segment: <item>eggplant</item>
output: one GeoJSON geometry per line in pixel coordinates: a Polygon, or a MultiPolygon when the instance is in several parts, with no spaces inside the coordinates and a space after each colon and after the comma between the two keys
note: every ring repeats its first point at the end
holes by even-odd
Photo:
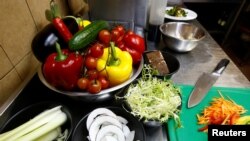
{"type": "MultiPolygon", "coordinates": [[[[52,23],[47,24],[42,30],[37,33],[34,38],[33,37],[31,48],[32,46],[32,51],[34,55],[41,63],[45,62],[46,58],[52,53],[57,51],[56,50],[54,44],[56,41],[60,44],[62,49],[64,48],[68,48],[68,45],[63,39],[60,35],[59,33],[53,25],[52,23]]],[[[74,35],[79,29],[78,25],[75,19],[74,18],[66,17],[68,18],[63,18],[63,20],[66,25],[69,29],[72,34],[74,35]]]]}

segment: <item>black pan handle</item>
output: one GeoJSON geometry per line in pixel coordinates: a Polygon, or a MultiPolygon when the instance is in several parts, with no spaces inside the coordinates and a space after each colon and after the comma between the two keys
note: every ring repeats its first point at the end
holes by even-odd
{"type": "Polygon", "coordinates": [[[221,60],[217,65],[213,71],[213,73],[220,75],[221,75],[226,68],[230,61],[229,60],[224,58],[224,59],[221,60]]]}

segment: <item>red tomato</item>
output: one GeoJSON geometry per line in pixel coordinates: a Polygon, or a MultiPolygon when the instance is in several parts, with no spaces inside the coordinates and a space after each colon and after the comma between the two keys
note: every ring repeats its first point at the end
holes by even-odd
{"type": "Polygon", "coordinates": [[[108,30],[104,29],[102,30],[98,33],[98,37],[99,41],[105,44],[105,45],[109,45],[109,44],[111,40],[111,34],[108,30]]]}
{"type": "Polygon", "coordinates": [[[121,36],[123,36],[125,34],[125,30],[124,26],[120,25],[117,25],[114,29],[118,30],[121,36]]]}
{"type": "Polygon", "coordinates": [[[124,39],[124,41],[125,45],[129,47],[130,48],[136,49],[134,50],[141,52],[139,53],[143,53],[145,50],[145,43],[144,38],[143,38],[140,36],[136,34],[130,34],[132,35],[127,35],[124,39]]]}
{"type": "Polygon", "coordinates": [[[123,40],[126,40],[124,39],[128,38],[129,34],[130,35],[136,34],[131,30],[127,30],[124,36],[123,40]]]}
{"type": "Polygon", "coordinates": [[[121,50],[126,51],[126,47],[124,43],[125,42],[120,41],[122,42],[118,42],[117,44],[117,48],[118,46],[121,50]]]}
{"type": "Polygon", "coordinates": [[[97,59],[94,57],[90,56],[86,56],[85,61],[85,65],[87,69],[96,69],[97,63],[97,59]]]}
{"type": "Polygon", "coordinates": [[[90,80],[95,79],[99,78],[98,77],[98,71],[95,69],[89,69],[91,70],[87,70],[86,74],[87,76],[90,80]]]}
{"type": "Polygon", "coordinates": [[[132,30],[127,30],[126,33],[126,35],[130,35],[135,34],[132,30]]]}
{"type": "Polygon", "coordinates": [[[80,78],[79,78],[77,82],[78,88],[82,90],[84,90],[88,87],[89,79],[88,79],[84,77],[80,78]]]}
{"type": "Polygon", "coordinates": [[[99,80],[95,79],[91,80],[90,80],[87,90],[89,93],[95,94],[101,91],[101,84],[99,80]]]}
{"type": "Polygon", "coordinates": [[[99,76],[98,79],[100,81],[102,89],[105,89],[109,87],[109,83],[108,79],[104,76],[99,76]]]}
{"type": "Polygon", "coordinates": [[[113,29],[112,31],[111,29],[111,41],[115,42],[116,43],[120,42],[123,38],[122,37],[122,36],[118,30],[117,29],[113,29]]]}
{"type": "Polygon", "coordinates": [[[89,54],[94,57],[97,58],[101,57],[103,54],[104,50],[103,49],[103,45],[99,43],[96,43],[90,47],[89,50],[89,54]]]}

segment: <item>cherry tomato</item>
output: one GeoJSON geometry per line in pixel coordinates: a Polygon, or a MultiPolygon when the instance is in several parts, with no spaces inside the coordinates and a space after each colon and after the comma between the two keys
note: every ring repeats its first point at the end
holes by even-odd
{"type": "Polygon", "coordinates": [[[130,35],[135,34],[132,30],[127,30],[126,35],[130,35]]]}
{"type": "Polygon", "coordinates": [[[104,29],[102,30],[98,33],[98,37],[99,41],[105,44],[105,45],[109,45],[109,44],[111,40],[111,32],[110,34],[109,30],[104,29]]]}
{"type": "Polygon", "coordinates": [[[105,89],[109,87],[109,83],[108,79],[104,76],[99,76],[98,79],[100,81],[102,89],[105,89]]]}
{"type": "Polygon", "coordinates": [[[87,69],[96,69],[97,63],[97,59],[95,57],[91,56],[86,56],[85,61],[85,65],[87,69]]]}
{"type": "Polygon", "coordinates": [[[136,34],[131,30],[127,30],[124,36],[124,40],[126,37],[127,39],[129,35],[131,35],[136,34]]]}
{"type": "Polygon", "coordinates": [[[103,45],[99,43],[96,43],[90,47],[89,50],[89,54],[94,57],[97,58],[101,57],[103,54],[104,50],[103,49],[103,45]]]}
{"type": "Polygon", "coordinates": [[[120,42],[122,40],[122,36],[118,30],[116,29],[112,29],[111,32],[111,41],[115,42],[116,43],[120,42]]]}
{"type": "Polygon", "coordinates": [[[79,78],[77,82],[78,88],[82,90],[86,90],[88,86],[89,81],[90,80],[84,77],[81,78],[79,78]]]}
{"type": "Polygon", "coordinates": [[[118,30],[121,36],[123,36],[125,34],[125,30],[124,26],[120,25],[117,25],[114,29],[118,30]]]}
{"type": "Polygon", "coordinates": [[[136,34],[132,34],[127,36],[124,38],[124,41],[125,45],[136,50],[136,51],[140,51],[138,52],[143,53],[145,50],[145,43],[144,38],[143,38],[140,36],[136,34]]]}
{"type": "Polygon", "coordinates": [[[88,85],[87,91],[90,93],[95,94],[101,91],[101,84],[99,80],[95,79],[92,80],[91,79],[88,85]]]}
{"type": "Polygon", "coordinates": [[[89,69],[91,70],[87,70],[86,74],[87,76],[90,80],[98,78],[98,71],[95,69],[89,69]]]}
{"type": "Polygon", "coordinates": [[[120,41],[122,42],[118,42],[117,44],[117,48],[118,46],[121,50],[126,51],[126,47],[124,42],[120,41]]]}

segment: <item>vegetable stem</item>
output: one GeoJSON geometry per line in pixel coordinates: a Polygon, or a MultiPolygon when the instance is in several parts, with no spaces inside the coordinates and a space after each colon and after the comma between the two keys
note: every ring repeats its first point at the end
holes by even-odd
{"type": "Polygon", "coordinates": [[[63,61],[67,59],[67,56],[63,54],[60,46],[59,43],[56,43],[56,50],[57,52],[56,61],[63,61]]]}
{"type": "Polygon", "coordinates": [[[118,66],[120,63],[120,61],[118,57],[117,58],[117,54],[115,48],[114,42],[110,42],[111,46],[110,49],[111,47],[111,57],[109,61],[108,60],[108,65],[111,66],[118,66]]]}

